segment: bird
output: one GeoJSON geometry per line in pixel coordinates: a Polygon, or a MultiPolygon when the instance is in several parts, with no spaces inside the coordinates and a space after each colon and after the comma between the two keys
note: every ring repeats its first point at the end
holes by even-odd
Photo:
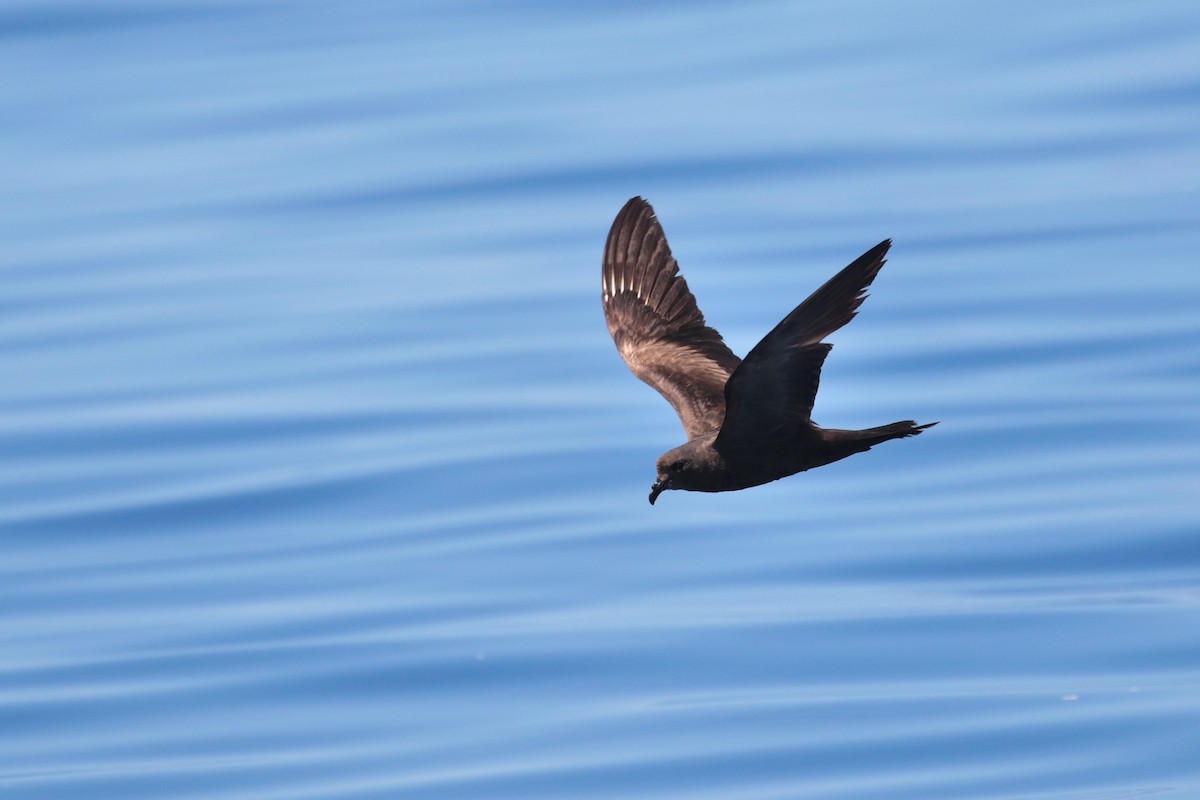
{"type": "Polygon", "coordinates": [[[832,345],[823,340],[855,317],[869,287],[883,265],[892,240],[884,240],[845,267],[787,315],[741,360],[731,351],[718,331],[707,325],[669,247],[665,233],[650,203],[635,196],[618,213],[607,236],[602,262],[602,302],[607,328],[624,362],[635,376],[655,389],[672,405],[681,422],[688,441],[659,456],[648,500],[652,506],[664,490],[720,492],[750,488],[844,459],[888,440],[914,436],[936,424],[907,420],[861,430],[822,428],[810,419],[823,365],[832,345]]]}

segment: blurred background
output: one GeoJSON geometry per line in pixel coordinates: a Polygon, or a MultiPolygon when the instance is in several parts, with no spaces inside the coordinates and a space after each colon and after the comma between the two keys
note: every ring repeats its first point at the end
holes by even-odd
{"type": "Polygon", "coordinates": [[[0,793],[6,798],[520,798],[1062,800],[1200,796],[1200,10],[1194,2],[661,2],[205,0],[101,3],[9,0],[0,6],[0,542],[0,793]],[[814,418],[834,428],[941,419],[928,434],[759,489],[715,496],[675,492],[648,506],[655,457],[683,440],[671,408],[625,370],[604,328],[599,301],[601,248],[615,212],[634,194],[653,202],[702,310],[740,354],[839,268],[887,236],[896,245],[859,318],[835,336],[814,418]]]}

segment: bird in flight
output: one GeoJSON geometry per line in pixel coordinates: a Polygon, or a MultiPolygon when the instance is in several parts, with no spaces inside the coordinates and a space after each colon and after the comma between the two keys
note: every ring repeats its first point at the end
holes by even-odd
{"type": "Polygon", "coordinates": [[[710,492],[731,491],[756,486],[846,458],[888,440],[916,435],[937,423],[919,425],[911,420],[860,430],[824,429],[810,420],[822,366],[833,345],[821,341],[854,318],[868,288],[883,265],[891,240],[882,241],[833,277],[784,318],[742,361],[731,351],[717,331],[707,325],[670,251],[664,232],[649,202],[635,196],[619,211],[607,238],[602,265],[602,300],[607,327],[623,360],[634,375],[658,391],[677,411],[688,440],[658,458],[656,479],[648,497],[652,506],[663,491],[670,489],[710,492]]]}

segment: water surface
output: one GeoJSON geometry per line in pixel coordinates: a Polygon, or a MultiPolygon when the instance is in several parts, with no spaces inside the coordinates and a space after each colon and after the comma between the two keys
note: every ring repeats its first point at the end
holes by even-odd
{"type": "Polygon", "coordinates": [[[1200,796],[1200,313],[1200,12],[1187,3],[757,3],[203,2],[8,4],[0,13],[6,63],[0,143],[0,536],[0,790],[10,798],[859,798],[875,800],[1066,800],[1200,796]],[[862,314],[835,337],[814,417],[834,428],[941,419],[930,433],[764,488],[716,496],[672,492],[646,505],[655,457],[682,440],[670,407],[626,371],[604,330],[599,303],[599,255],[613,215],[635,193],[653,201],[703,311],[740,354],[838,268],[887,236],[896,244],[862,314]]]}

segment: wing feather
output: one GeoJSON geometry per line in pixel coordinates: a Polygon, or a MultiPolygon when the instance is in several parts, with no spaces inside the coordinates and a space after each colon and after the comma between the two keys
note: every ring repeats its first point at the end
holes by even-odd
{"type": "Polygon", "coordinates": [[[635,196],[619,212],[607,237],[602,270],[602,298],[607,327],[622,357],[633,374],[663,395],[677,412],[689,439],[719,429],[725,415],[725,385],[740,363],[718,332],[707,325],[670,251],[667,240],[650,204],[635,196]]]}
{"type": "Polygon", "coordinates": [[[831,345],[820,341],[852,320],[866,297],[866,291],[883,266],[891,241],[886,239],[839,272],[790,313],[754,347],[727,382],[725,389],[726,415],[721,431],[713,445],[719,449],[723,446],[743,447],[792,435],[811,427],[811,412],[819,384],[820,372],[831,345]]]}

